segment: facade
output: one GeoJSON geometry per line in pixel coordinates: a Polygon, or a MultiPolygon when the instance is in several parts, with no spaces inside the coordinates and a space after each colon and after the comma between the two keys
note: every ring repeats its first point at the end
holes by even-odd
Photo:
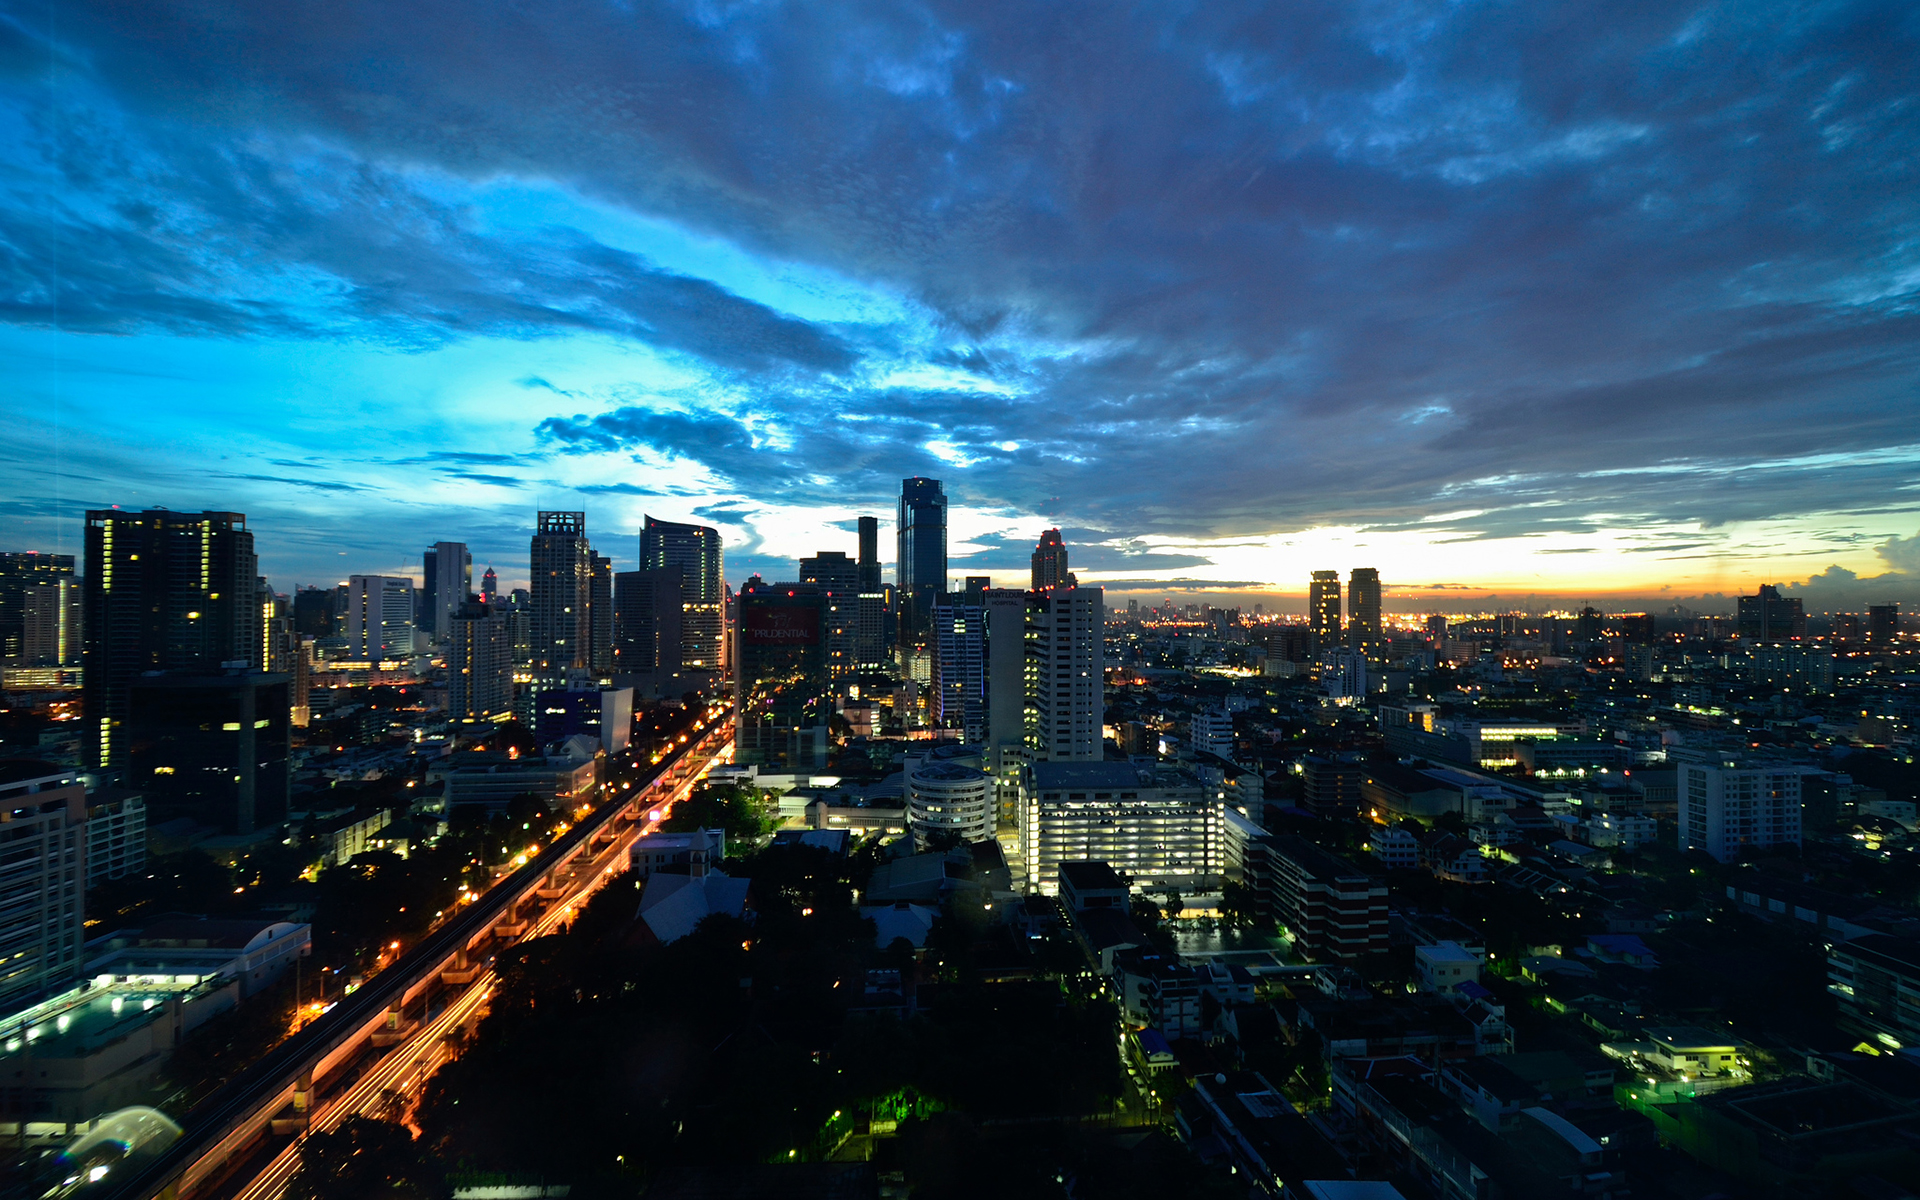
{"type": "Polygon", "coordinates": [[[614,670],[614,582],[611,561],[608,557],[589,551],[588,607],[589,611],[587,665],[595,676],[605,678],[614,670]]]}
{"type": "Polygon", "coordinates": [[[121,878],[144,870],[147,861],[145,800],[140,793],[108,787],[88,795],[87,809],[87,859],[86,886],[90,888],[104,881],[121,878]]]}
{"type": "Polygon", "coordinates": [[[723,670],[726,599],[722,541],[717,528],[661,521],[645,516],[640,536],[640,569],[679,568],[682,600],[680,669],[710,672],[723,670]]]}
{"type": "Polygon", "coordinates": [[[530,547],[531,602],[529,617],[533,675],[550,680],[564,679],[569,669],[589,667],[592,641],[592,553],[585,532],[584,512],[541,511],[530,547]]]}
{"type": "Polygon", "coordinates": [[[926,759],[911,764],[906,774],[907,821],[917,850],[930,850],[936,841],[951,840],[955,847],[992,838],[996,821],[996,807],[992,779],[983,772],[957,762],[926,759]]]}
{"type": "Polygon", "coordinates": [[[1387,883],[1296,835],[1276,835],[1271,839],[1269,851],[1277,918],[1295,939],[1296,948],[1315,961],[1351,962],[1389,950],[1387,883]]]}
{"type": "Polygon", "coordinates": [[[1828,952],[1828,991],[1835,995],[1842,1018],[1862,1029],[1892,1039],[1901,1046],[1920,1044],[1920,945],[1909,939],[1878,933],[1869,933],[1834,945],[1828,952]]]}
{"type": "Polygon", "coordinates": [[[736,762],[788,769],[825,766],[831,702],[825,648],[825,595],[807,583],[769,584],[755,577],[742,588],[737,599],[736,646],[733,658],[736,735],[736,762]]]}
{"type": "Polygon", "coordinates": [[[0,894],[0,1012],[9,1012],[76,979],[81,965],[84,890],[87,878],[86,795],[76,771],[33,760],[0,761],[0,810],[8,813],[4,872],[0,894]]]}
{"type": "Polygon", "coordinates": [[[133,679],[150,671],[217,671],[233,661],[257,666],[260,642],[255,546],[243,514],[223,512],[179,513],[163,510],[141,511],[89,510],[86,516],[83,640],[83,703],[86,714],[85,756],[96,768],[115,768],[125,765],[124,727],[133,679]]]}
{"type": "Polygon", "coordinates": [[[1317,647],[1327,647],[1340,643],[1342,631],[1341,586],[1338,571],[1314,571],[1311,578],[1309,598],[1309,625],[1313,632],[1317,647]]]}
{"type": "Polygon", "coordinates": [[[1899,628],[1899,606],[1897,602],[1878,605],[1870,605],[1868,609],[1867,640],[1877,648],[1885,648],[1897,639],[1899,628]]]}
{"type": "Polygon", "coordinates": [[[1738,598],[1738,634],[1743,640],[1764,642],[1803,639],[1806,635],[1806,621],[1802,600],[1782,597],[1774,585],[1761,585],[1756,596],[1738,598]]]}
{"type": "Polygon", "coordinates": [[[421,628],[439,644],[450,636],[453,615],[472,593],[472,557],[464,542],[436,542],[423,553],[423,591],[421,628]]]}
{"type": "Polygon", "coordinates": [[[506,720],[513,712],[513,657],[505,613],[482,599],[472,599],[459,606],[449,619],[446,657],[449,720],[460,723],[506,720]]]}
{"type": "Polygon", "coordinates": [[[18,654],[21,665],[39,667],[76,667],[81,665],[83,617],[82,587],[78,579],[62,577],[20,589],[21,625],[18,654]]]}
{"type": "Polygon", "coordinates": [[[1104,600],[1103,589],[1066,587],[1034,594],[1028,607],[1026,636],[1027,752],[1036,762],[1098,761],[1102,755],[1102,732],[1105,712],[1103,664],[1104,600]]]}
{"type": "Polygon", "coordinates": [[[664,567],[617,573],[615,577],[613,636],[613,671],[620,676],[647,676],[647,689],[663,692],[681,677],[683,600],[682,596],[683,572],[678,568],[664,567]]]}
{"type": "Polygon", "coordinates": [[[1231,760],[1234,750],[1234,726],[1231,714],[1219,709],[1209,709],[1194,714],[1190,722],[1190,741],[1193,750],[1231,760]]]}
{"type": "Polygon", "coordinates": [[[1078,582],[1068,567],[1068,552],[1058,528],[1046,530],[1042,535],[1032,556],[1031,571],[1031,590],[1038,592],[1050,590],[1057,587],[1074,587],[1078,582]]]}
{"type": "Polygon", "coordinates": [[[1363,645],[1380,641],[1383,637],[1381,585],[1378,570],[1373,568],[1355,568],[1350,573],[1348,587],[1348,636],[1355,645],[1363,645]]]}
{"type": "Polygon", "coordinates": [[[978,604],[942,603],[933,607],[929,643],[933,658],[932,720],[937,728],[958,731],[963,741],[974,745],[986,737],[988,696],[986,669],[987,659],[987,632],[984,612],[978,604]]]}
{"type": "Polygon", "coordinates": [[[1217,885],[1224,868],[1223,798],[1189,772],[1170,767],[1125,763],[1035,761],[1022,766],[1020,831],[1030,890],[1056,894],[1062,862],[1098,859],[1131,877],[1142,890],[1170,888],[1186,891],[1217,885]]]}
{"type": "Polygon", "coordinates": [[[185,816],[232,833],[247,833],[285,821],[290,799],[291,676],[237,670],[221,675],[160,675],[138,678],[131,687],[127,724],[129,783],[144,793],[157,823],[185,816]]]}
{"type": "Polygon", "coordinates": [[[893,591],[889,588],[861,592],[855,601],[854,632],[854,652],[857,671],[861,673],[880,672],[886,670],[892,639],[887,635],[893,607],[893,591]]]}
{"type": "Polygon", "coordinates": [[[1800,845],[1802,834],[1802,779],[1807,769],[1783,762],[1754,761],[1682,762],[1677,767],[1681,850],[1702,849],[1720,862],[1737,861],[1744,852],[1776,845],[1800,845]]]}
{"type": "Polygon", "coordinates": [[[12,659],[23,654],[24,592],[46,584],[74,580],[75,563],[73,555],[45,554],[30,552],[0,552],[0,659],[12,659]]]}
{"type": "Polygon", "coordinates": [[[371,575],[352,575],[348,581],[345,624],[349,656],[361,661],[378,661],[410,658],[413,653],[413,633],[415,626],[415,601],[413,581],[409,578],[371,575]]]}
{"type": "Polygon", "coordinates": [[[860,670],[857,644],[859,637],[859,564],[841,552],[822,551],[812,557],[799,559],[799,580],[816,586],[825,595],[826,655],[829,678],[837,683],[849,679],[860,670]]]}
{"type": "Polygon", "coordinates": [[[947,504],[941,480],[916,477],[903,480],[898,508],[896,576],[901,602],[908,615],[908,626],[917,633],[939,596],[947,590],[947,504]]]}

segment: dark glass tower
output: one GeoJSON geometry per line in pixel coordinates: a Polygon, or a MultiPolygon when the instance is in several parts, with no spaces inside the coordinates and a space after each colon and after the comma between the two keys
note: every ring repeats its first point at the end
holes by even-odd
{"type": "Polygon", "coordinates": [[[1058,528],[1046,530],[1041,536],[1031,559],[1031,589],[1037,592],[1063,586],[1074,586],[1077,582],[1068,567],[1068,552],[1058,528]]]}
{"type": "Polygon", "coordinates": [[[531,587],[530,636],[534,673],[549,680],[563,680],[570,668],[589,666],[592,638],[591,600],[592,565],[583,512],[541,512],[530,547],[531,587]]]}
{"type": "Polygon", "coordinates": [[[676,566],[682,573],[681,666],[693,670],[718,671],[722,666],[726,598],[724,586],[722,541],[717,528],[661,521],[646,515],[640,537],[640,567],[643,571],[676,566]]]}
{"type": "Polygon", "coordinates": [[[858,521],[858,590],[862,593],[878,593],[882,586],[880,561],[877,556],[878,518],[873,516],[859,516],[858,521]]]}
{"type": "Polygon", "coordinates": [[[896,571],[904,618],[903,628],[918,632],[924,628],[926,617],[947,587],[947,502],[940,480],[915,477],[903,480],[898,512],[897,535],[898,541],[896,571]]]}
{"type": "Polygon", "coordinates": [[[1350,573],[1348,584],[1349,637],[1357,644],[1379,641],[1383,637],[1381,585],[1378,570],[1371,568],[1355,568],[1350,573]]]}
{"type": "Polygon", "coordinates": [[[1314,635],[1317,648],[1324,649],[1340,644],[1342,625],[1341,585],[1338,571],[1313,571],[1310,587],[1309,604],[1309,623],[1314,635]]]}

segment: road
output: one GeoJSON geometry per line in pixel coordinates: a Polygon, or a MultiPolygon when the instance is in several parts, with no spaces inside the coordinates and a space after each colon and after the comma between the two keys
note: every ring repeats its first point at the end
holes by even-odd
{"type": "MultiPolygon", "coordinates": [[[[349,1115],[389,1116],[394,1095],[402,1098],[403,1112],[410,1112],[426,1080],[457,1053],[448,1035],[481,1014],[492,994],[495,980],[490,967],[407,1040],[389,1049],[376,1064],[347,1089],[315,1110],[309,1130],[332,1131],[349,1115]]],[[[571,868],[567,897],[555,901],[533,922],[522,940],[551,934],[563,928],[584,900],[627,867],[628,854],[635,839],[656,830],[659,820],[647,820],[635,823],[587,863],[571,868]]],[[[279,1200],[300,1164],[298,1139],[280,1151],[254,1179],[234,1195],[234,1200],[279,1200]]],[[[648,798],[649,809],[663,812],[686,796],[707,770],[705,766],[673,788],[669,798],[648,798]]],[[[718,759],[731,744],[730,738],[709,763],[718,759]]]]}

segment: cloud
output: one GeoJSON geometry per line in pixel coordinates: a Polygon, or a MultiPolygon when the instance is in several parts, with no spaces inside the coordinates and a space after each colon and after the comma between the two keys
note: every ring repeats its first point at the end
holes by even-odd
{"type": "Polygon", "coordinates": [[[1910,537],[1894,537],[1875,547],[1876,554],[1894,571],[1920,575],[1920,532],[1910,537]]]}
{"type": "Polygon", "coordinates": [[[232,473],[219,473],[214,477],[238,480],[272,483],[327,492],[346,493],[356,493],[374,490],[366,486],[332,480],[318,480],[258,474],[232,473]]]}

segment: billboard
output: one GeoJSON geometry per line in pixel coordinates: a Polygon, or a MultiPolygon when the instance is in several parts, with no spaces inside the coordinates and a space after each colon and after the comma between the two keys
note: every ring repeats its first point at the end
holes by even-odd
{"type": "Polygon", "coordinates": [[[822,611],[818,604],[794,605],[777,605],[747,602],[740,617],[740,632],[743,643],[749,647],[810,646],[819,644],[822,639],[822,611]]]}

